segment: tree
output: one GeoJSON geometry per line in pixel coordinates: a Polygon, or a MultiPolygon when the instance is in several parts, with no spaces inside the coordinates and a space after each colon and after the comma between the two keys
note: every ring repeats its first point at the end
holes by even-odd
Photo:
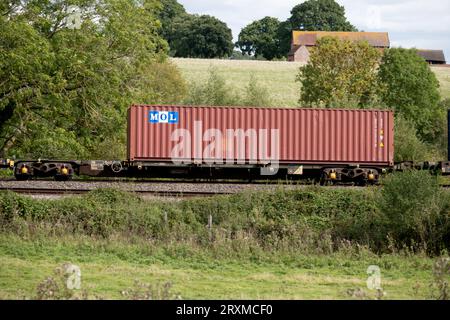
{"type": "Polygon", "coordinates": [[[377,90],[378,86],[377,69],[381,55],[379,51],[371,46],[366,42],[358,42],[342,41],[334,37],[325,37],[317,40],[317,47],[312,50],[309,63],[301,68],[297,79],[302,85],[300,102],[306,106],[341,107],[366,108],[375,102],[377,98],[377,90]]]}
{"type": "Polygon", "coordinates": [[[58,1],[36,0],[32,1],[10,1],[0,6],[0,144],[2,156],[11,155],[41,157],[87,157],[98,149],[99,145],[108,145],[107,140],[120,139],[124,145],[127,107],[133,102],[148,103],[169,102],[175,89],[166,90],[154,85],[160,75],[152,71],[166,64],[167,43],[158,35],[159,23],[154,15],[158,2],[154,0],[145,0],[138,2],[131,0],[62,0],[58,1]],[[69,7],[76,5],[76,19],[69,7]]]}
{"type": "Polygon", "coordinates": [[[265,59],[270,60],[281,57],[282,55],[279,49],[278,33],[280,22],[278,19],[270,17],[267,17],[253,22],[242,29],[239,35],[239,39],[236,45],[244,53],[250,55],[263,56],[265,59]]]}
{"type": "Polygon", "coordinates": [[[435,142],[443,133],[442,119],[445,119],[445,109],[440,106],[439,82],[424,59],[418,55],[416,49],[408,49],[396,48],[385,51],[379,73],[379,79],[383,87],[380,94],[384,103],[392,108],[408,120],[412,121],[416,127],[419,137],[426,142],[435,142]]]}
{"type": "Polygon", "coordinates": [[[184,15],[187,14],[185,9],[183,5],[182,5],[176,0],[160,0],[161,4],[161,7],[158,11],[158,17],[161,23],[162,23],[163,29],[168,27],[172,21],[176,18],[184,15]]]}
{"type": "Polygon", "coordinates": [[[189,15],[177,20],[174,25],[174,30],[172,45],[172,49],[174,52],[174,56],[179,57],[204,58],[221,58],[231,55],[233,50],[232,35],[231,29],[223,22],[214,17],[206,15],[189,15]]]}
{"type": "Polygon", "coordinates": [[[356,31],[356,28],[348,22],[345,16],[345,8],[333,0],[308,0],[292,8],[290,21],[292,25],[293,30],[318,31],[356,31]]]}
{"type": "Polygon", "coordinates": [[[395,117],[395,121],[394,125],[395,129],[394,134],[394,146],[395,154],[394,154],[396,162],[413,161],[431,161],[430,156],[432,156],[432,153],[428,146],[417,137],[416,129],[414,125],[411,121],[407,120],[400,114],[395,117]]]}
{"type": "Polygon", "coordinates": [[[292,30],[293,30],[292,25],[289,19],[280,23],[277,32],[277,36],[279,48],[278,49],[280,53],[280,55],[286,57],[290,51],[291,50],[292,30]]]}
{"type": "Polygon", "coordinates": [[[185,18],[188,15],[183,5],[182,5],[176,0],[160,0],[162,6],[158,10],[157,16],[161,23],[161,33],[164,38],[168,43],[170,48],[172,46],[174,30],[174,25],[176,20],[185,18]]]}
{"type": "Polygon", "coordinates": [[[288,54],[291,48],[292,32],[293,30],[316,31],[357,31],[355,27],[348,22],[345,16],[345,8],[332,0],[308,0],[294,7],[291,11],[291,17],[286,21],[280,23],[277,35],[280,55],[285,56],[288,54]]]}

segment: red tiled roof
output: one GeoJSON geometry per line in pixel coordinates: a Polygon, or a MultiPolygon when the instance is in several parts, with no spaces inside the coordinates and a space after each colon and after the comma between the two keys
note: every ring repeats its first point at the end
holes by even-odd
{"type": "Polygon", "coordinates": [[[432,61],[444,63],[446,62],[445,56],[443,50],[429,50],[419,49],[418,48],[417,53],[421,56],[427,61],[432,61]]]}
{"type": "Polygon", "coordinates": [[[386,48],[390,47],[390,43],[388,33],[382,32],[338,32],[316,31],[293,31],[293,40],[292,44],[300,46],[315,46],[318,38],[319,39],[327,36],[336,37],[342,40],[359,41],[367,41],[371,46],[376,47],[386,48]]]}

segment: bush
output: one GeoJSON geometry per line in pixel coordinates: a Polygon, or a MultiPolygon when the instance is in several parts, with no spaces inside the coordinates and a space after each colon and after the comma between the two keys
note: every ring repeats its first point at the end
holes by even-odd
{"type": "Polygon", "coordinates": [[[380,209],[383,214],[383,228],[386,235],[392,237],[399,247],[403,245],[417,249],[423,249],[436,253],[443,249],[448,242],[450,223],[449,215],[450,201],[448,193],[440,188],[436,177],[431,175],[425,171],[408,171],[401,173],[397,173],[390,176],[384,181],[380,196],[378,203],[380,209]]]}
{"type": "Polygon", "coordinates": [[[191,105],[200,105],[221,106],[225,106],[238,105],[239,99],[238,95],[234,91],[234,90],[227,85],[225,79],[219,73],[217,69],[211,68],[209,71],[209,77],[206,83],[202,84],[193,83],[191,86],[189,95],[185,102],[186,104],[191,105]]]}
{"type": "Polygon", "coordinates": [[[259,85],[257,78],[252,75],[246,88],[245,95],[241,104],[241,105],[246,106],[264,107],[268,107],[272,105],[272,101],[268,89],[264,87],[259,85]]]}
{"type": "Polygon", "coordinates": [[[433,158],[442,159],[439,155],[435,155],[432,147],[426,144],[417,137],[416,132],[414,125],[411,121],[407,120],[402,116],[398,115],[395,120],[395,136],[394,140],[395,158],[395,162],[412,161],[429,161],[433,158]]]}
{"type": "Polygon", "coordinates": [[[184,103],[191,105],[229,106],[258,106],[263,107],[272,105],[272,101],[268,90],[264,87],[260,86],[256,78],[252,75],[243,95],[238,94],[232,87],[228,86],[224,77],[214,68],[209,69],[209,77],[206,83],[192,83],[189,96],[184,103]]]}
{"type": "Polygon", "coordinates": [[[280,190],[268,192],[248,192],[231,196],[222,196],[204,199],[193,199],[177,202],[145,201],[135,195],[115,190],[98,190],[80,198],[71,198],[59,200],[36,200],[10,193],[0,193],[0,232],[17,234],[26,237],[77,235],[108,239],[122,239],[126,241],[143,240],[157,245],[180,244],[191,250],[198,248],[208,248],[229,256],[240,256],[261,251],[270,252],[282,251],[290,254],[327,253],[344,249],[358,252],[361,248],[368,247],[377,252],[389,251],[388,235],[396,241],[395,247],[400,248],[404,245],[418,245],[429,248],[430,253],[436,253],[438,249],[448,247],[450,231],[447,211],[448,195],[440,192],[429,176],[411,176],[392,176],[387,182],[386,190],[379,193],[377,189],[354,190],[310,188],[294,191],[280,190]],[[212,227],[208,228],[210,215],[212,219],[212,227]],[[425,186],[417,187],[421,182],[425,186]]]}

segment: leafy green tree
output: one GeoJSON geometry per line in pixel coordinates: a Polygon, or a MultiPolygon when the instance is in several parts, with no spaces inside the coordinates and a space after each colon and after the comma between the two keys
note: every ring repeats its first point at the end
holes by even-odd
{"type": "Polygon", "coordinates": [[[290,21],[292,25],[293,30],[318,31],[356,31],[356,28],[349,22],[347,20],[345,16],[345,8],[333,0],[308,0],[292,8],[290,21]]]}
{"type": "Polygon", "coordinates": [[[379,79],[382,84],[383,88],[380,95],[384,103],[392,108],[407,119],[413,122],[418,132],[419,137],[426,142],[434,142],[443,134],[442,129],[442,119],[445,119],[445,109],[440,106],[439,82],[424,59],[418,55],[416,49],[408,49],[396,48],[386,50],[383,57],[379,72],[379,79]]]}
{"type": "Polygon", "coordinates": [[[160,0],[162,6],[159,8],[157,16],[161,23],[162,36],[166,39],[170,47],[172,47],[173,36],[175,31],[174,26],[176,20],[186,18],[187,14],[188,15],[183,5],[182,5],[176,0],[160,0]]]}
{"type": "Polygon", "coordinates": [[[132,103],[147,103],[168,102],[176,90],[154,85],[161,81],[158,73],[153,71],[166,63],[167,43],[159,36],[159,24],[154,14],[158,5],[157,0],[145,0],[138,2],[131,0],[61,0],[57,1],[35,0],[2,2],[0,10],[0,141],[1,155],[48,157],[87,157],[113,137],[125,137],[126,109],[132,103]],[[70,6],[77,6],[75,17],[70,6]]]}
{"type": "Polygon", "coordinates": [[[176,0],[159,0],[161,3],[161,7],[158,11],[158,17],[163,26],[163,28],[166,27],[176,18],[184,15],[187,14],[185,9],[183,5],[182,5],[176,0]]]}
{"type": "Polygon", "coordinates": [[[377,69],[381,54],[378,50],[372,47],[366,42],[358,42],[342,41],[334,37],[325,37],[317,41],[317,46],[311,53],[310,60],[308,64],[300,68],[300,72],[297,79],[302,85],[300,102],[305,106],[336,107],[347,108],[351,107],[356,108],[366,108],[372,105],[376,101],[378,84],[377,69]]]}
{"type": "Polygon", "coordinates": [[[289,19],[280,23],[277,32],[277,36],[279,48],[278,49],[280,53],[281,56],[287,56],[291,49],[292,31],[293,30],[292,25],[289,19]]]}
{"type": "Polygon", "coordinates": [[[291,48],[292,34],[292,30],[317,31],[357,31],[355,27],[348,22],[345,16],[345,9],[334,1],[332,0],[308,0],[294,7],[291,11],[291,17],[287,20],[280,23],[277,33],[277,37],[279,45],[279,49],[280,55],[285,56],[288,54],[291,48]]]}
{"type": "Polygon", "coordinates": [[[235,45],[244,53],[250,55],[263,56],[265,59],[270,60],[281,57],[282,55],[279,49],[278,30],[279,30],[280,22],[278,19],[270,17],[267,17],[253,22],[241,30],[238,41],[235,45]]]}
{"type": "Polygon", "coordinates": [[[207,58],[220,58],[230,56],[233,50],[232,35],[231,29],[223,22],[214,17],[206,15],[189,15],[177,20],[174,25],[174,30],[172,45],[172,49],[176,57],[207,58]]]}

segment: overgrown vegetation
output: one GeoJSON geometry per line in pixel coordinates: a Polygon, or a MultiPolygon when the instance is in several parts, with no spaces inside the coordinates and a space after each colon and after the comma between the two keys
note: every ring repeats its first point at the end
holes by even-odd
{"type": "Polygon", "coordinates": [[[405,119],[402,115],[398,115],[395,119],[394,126],[395,126],[394,137],[394,158],[396,162],[413,161],[419,162],[422,161],[442,161],[446,156],[445,152],[446,146],[444,143],[439,146],[433,146],[422,141],[418,136],[414,124],[409,120],[405,119]]]}
{"type": "Polygon", "coordinates": [[[306,253],[331,253],[349,245],[355,250],[363,245],[375,252],[380,253],[407,248],[415,252],[423,251],[433,255],[449,248],[450,238],[449,193],[440,190],[434,178],[425,173],[412,171],[389,177],[383,189],[347,190],[333,190],[310,188],[299,191],[280,190],[272,193],[250,192],[238,195],[205,199],[187,200],[180,202],[149,202],[132,195],[112,190],[98,190],[82,198],[47,201],[34,200],[9,193],[2,194],[0,198],[0,230],[28,237],[43,235],[55,235],[74,234],[109,239],[117,237],[132,239],[136,237],[147,239],[157,243],[176,242],[186,243],[205,248],[226,248],[228,255],[239,256],[254,250],[306,253]],[[212,229],[206,228],[210,215],[213,222],[212,229]]]}
{"type": "Polygon", "coordinates": [[[379,207],[384,216],[384,224],[385,234],[398,246],[415,247],[419,246],[428,251],[438,253],[443,249],[449,249],[448,245],[450,242],[450,200],[448,193],[441,188],[438,183],[437,177],[423,171],[409,171],[402,174],[392,175],[386,178],[380,195],[379,203],[379,207]]]}

